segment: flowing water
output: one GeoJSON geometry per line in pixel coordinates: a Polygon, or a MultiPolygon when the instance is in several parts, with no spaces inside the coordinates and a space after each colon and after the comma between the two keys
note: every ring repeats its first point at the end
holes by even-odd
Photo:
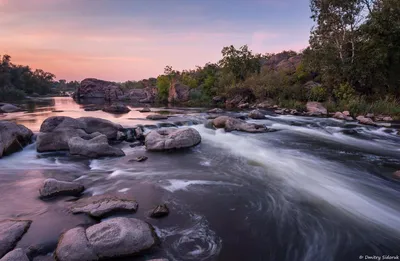
{"type": "MultiPolygon", "coordinates": [[[[31,228],[19,243],[21,247],[35,246],[42,254],[52,251],[61,232],[78,225],[87,224],[94,222],[83,215],[74,216],[67,212],[68,199],[42,201],[37,198],[39,186],[45,178],[52,177],[63,180],[78,181],[86,186],[84,196],[110,194],[132,197],[139,201],[139,211],[132,216],[145,220],[153,225],[161,239],[161,246],[143,258],[166,257],[172,260],[235,260],[308,261],[359,260],[360,256],[400,255],[400,182],[392,177],[393,172],[400,169],[400,138],[395,128],[371,127],[330,119],[271,115],[258,122],[280,131],[262,134],[226,133],[222,130],[207,129],[200,125],[193,126],[202,135],[202,143],[197,147],[180,152],[150,153],[142,147],[131,148],[128,143],[118,144],[127,153],[125,157],[90,160],[72,157],[64,153],[37,153],[33,143],[22,151],[0,160],[0,218],[21,218],[34,220],[31,228]],[[165,201],[170,208],[171,214],[166,218],[156,220],[147,218],[147,213],[153,206],[165,201]],[[145,155],[150,158],[142,163],[133,163],[128,160],[140,155],[145,155]]],[[[65,115],[73,117],[90,116],[105,118],[127,127],[140,123],[156,124],[144,119],[147,113],[140,113],[133,109],[130,113],[117,116],[100,111],[88,112],[69,98],[54,98],[30,104],[28,112],[4,115],[0,119],[16,121],[37,132],[42,121],[53,115],[65,115]]],[[[200,121],[207,116],[198,109],[155,109],[176,115],[165,122],[174,122],[179,120],[200,121]]]]}

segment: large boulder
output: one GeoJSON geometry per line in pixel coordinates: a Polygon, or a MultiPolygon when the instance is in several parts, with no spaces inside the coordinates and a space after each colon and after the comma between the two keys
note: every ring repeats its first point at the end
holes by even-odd
{"type": "Polygon", "coordinates": [[[117,138],[119,130],[120,131],[124,131],[124,129],[120,124],[116,124],[108,120],[92,117],[81,117],[77,119],[82,125],[83,130],[88,133],[91,134],[98,132],[99,133],[106,135],[108,139],[113,140],[117,138]]]}
{"type": "Polygon", "coordinates": [[[7,253],[13,249],[17,243],[19,241],[29,228],[32,222],[27,220],[2,220],[4,221],[0,221],[0,257],[2,257],[7,253]]]}
{"type": "Polygon", "coordinates": [[[126,98],[134,102],[147,103],[153,103],[155,100],[158,91],[157,87],[151,86],[141,89],[131,89],[126,98]]]}
{"type": "Polygon", "coordinates": [[[48,118],[42,123],[40,128],[40,132],[52,132],[57,129],[67,129],[65,128],[74,129],[82,129],[83,127],[81,123],[76,119],[70,117],[64,116],[54,116],[48,118]]]}
{"type": "Polygon", "coordinates": [[[101,218],[106,217],[115,213],[125,212],[129,213],[133,213],[137,211],[138,205],[137,201],[123,198],[118,198],[113,196],[105,195],[96,196],[89,198],[82,199],[76,202],[72,208],[71,207],[71,212],[75,214],[85,213],[95,218],[101,218]]]}
{"type": "Polygon", "coordinates": [[[152,227],[148,224],[138,219],[120,217],[118,218],[109,219],[86,229],[78,227],[70,230],[63,234],[59,241],[56,251],[57,260],[62,261],[88,261],[107,260],[116,258],[133,256],[154,246],[158,241],[157,237],[154,232],[152,227]]]}
{"type": "Polygon", "coordinates": [[[306,106],[308,115],[313,116],[323,116],[327,115],[327,110],[321,103],[317,102],[307,102],[306,106]]]}
{"type": "Polygon", "coordinates": [[[99,133],[87,134],[84,130],[80,129],[71,129],[68,128],[64,129],[58,129],[52,132],[46,133],[40,133],[37,137],[36,144],[36,148],[38,152],[64,151],[69,151],[69,143],[68,145],[69,140],[75,137],[78,137],[86,139],[91,139],[101,134],[99,133]]]}
{"type": "Polygon", "coordinates": [[[234,118],[227,116],[221,116],[214,119],[213,120],[213,124],[215,128],[224,128],[226,132],[235,131],[240,131],[252,133],[260,133],[268,131],[266,127],[265,126],[251,123],[247,123],[246,121],[239,119],[234,118]]]}
{"type": "Polygon", "coordinates": [[[34,133],[23,125],[19,125],[15,123],[6,121],[0,121],[0,157],[14,153],[14,152],[22,150],[24,146],[28,145],[31,141],[33,134],[34,133]]]}
{"type": "Polygon", "coordinates": [[[192,128],[183,128],[175,129],[172,128],[168,129],[162,129],[154,130],[150,132],[146,135],[145,142],[146,149],[150,151],[161,151],[166,150],[187,148],[195,146],[201,142],[201,137],[198,131],[192,128]]]}
{"type": "Polygon", "coordinates": [[[0,104],[0,112],[9,113],[17,112],[21,111],[21,108],[18,107],[14,105],[10,104],[0,104]]]}
{"type": "Polygon", "coordinates": [[[0,261],[30,261],[26,254],[23,250],[24,249],[19,248],[17,249],[15,249],[7,254],[2,258],[1,257],[0,261]]]}
{"type": "Polygon", "coordinates": [[[186,102],[189,100],[190,96],[190,87],[179,83],[171,83],[169,90],[168,102],[172,103],[175,102],[177,103],[186,102]]]}
{"type": "Polygon", "coordinates": [[[248,115],[250,117],[248,118],[257,119],[265,119],[265,114],[261,112],[262,111],[256,109],[256,110],[251,111],[248,115]]]}
{"type": "Polygon", "coordinates": [[[42,187],[39,191],[40,195],[41,198],[45,198],[57,196],[79,196],[84,190],[84,186],[80,184],[75,182],[71,182],[61,181],[51,178],[44,180],[42,187]]]}
{"type": "Polygon", "coordinates": [[[82,81],[76,92],[75,97],[78,98],[100,98],[104,99],[108,101],[113,101],[121,99],[124,95],[122,89],[115,83],[107,81],[91,78],[87,78],[82,81]]]}
{"type": "Polygon", "coordinates": [[[81,137],[72,137],[68,142],[69,151],[71,155],[78,155],[87,157],[92,158],[106,157],[121,156],[125,156],[125,153],[121,149],[110,146],[108,142],[107,136],[103,135],[99,135],[89,140],[82,139],[81,137]]]}

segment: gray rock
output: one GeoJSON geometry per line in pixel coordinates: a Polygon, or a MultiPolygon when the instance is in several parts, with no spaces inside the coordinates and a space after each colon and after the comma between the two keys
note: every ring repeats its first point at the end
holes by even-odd
{"type": "Polygon", "coordinates": [[[69,150],[69,145],[68,143],[72,138],[77,137],[87,139],[91,139],[102,134],[98,133],[87,134],[84,130],[80,129],[72,129],[68,128],[64,129],[58,129],[54,131],[46,133],[40,133],[37,137],[36,146],[37,152],[43,152],[58,151],[69,150]]]}
{"type": "Polygon", "coordinates": [[[88,240],[85,229],[81,227],[77,227],[67,231],[61,236],[55,253],[58,261],[96,261],[100,259],[93,250],[88,240]]]}
{"type": "Polygon", "coordinates": [[[17,248],[19,249],[15,249],[7,254],[2,258],[1,257],[0,261],[30,261],[29,259],[25,253],[21,248],[17,248]]]}
{"type": "Polygon", "coordinates": [[[219,108],[213,108],[215,109],[208,110],[207,113],[222,113],[225,111],[219,108]]]}
{"type": "Polygon", "coordinates": [[[69,150],[71,155],[78,155],[87,157],[92,158],[106,157],[121,156],[125,156],[125,153],[121,149],[112,147],[108,143],[108,138],[104,135],[100,135],[88,140],[86,140],[79,137],[74,137],[68,140],[68,144],[69,150]]]}
{"type": "Polygon", "coordinates": [[[148,107],[144,107],[146,108],[142,108],[142,109],[138,111],[142,113],[151,112],[151,109],[148,107]]]}
{"type": "Polygon", "coordinates": [[[347,115],[346,117],[342,112],[337,112],[331,117],[342,120],[346,119],[347,115]]]}
{"type": "Polygon", "coordinates": [[[64,116],[54,116],[48,118],[42,123],[40,128],[40,132],[52,132],[56,130],[57,129],[83,129],[83,127],[81,123],[76,119],[70,117],[64,116]]]}
{"type": "Polygon", "coordinates": [[[44,181],[42,187],[39,191],[40,195],[41,198],[45,198],[50,197],[62,195],[67,196],[79,196],[84,190],[84,186],[78,183],[72,182],[60,181],[55,179],[49,178],[44,181]]]}
{"type": "Polygon", "coordinates": [[[273,105],[273,101],[265,101],[263,102],[262,102],[256,105],[257,108],[263,109],[267,109],[272,107],[273,105]]]}
{"type": "Polygon", "coordinates": [[[7,253],[13,249],[17,243],[19,241],[29,228],[32,222],[33,221],[23,220],[2,220],[4,221],[0,221],[0,257],[2,257],[7,253]]]}
{"type": "Polygon", "coordinates": [[[130,112],[130,109],[126,106],[122,104],[111,104],[111,105],[104,107],[103,110],[105,112],[116,114],[122,114],[130,112]]]}
{"type": "Polygon", "coordinates": [[[146,156],[140,156],[138,157],[137,157],[133,159],[129,160],[129,162],[143,162],[147,160],[149,158],[146,156]]]}
{"type": "Polygon", "coordinates": [[[205,127],[209,129],[215,129],[213,124],[213,120],[212,119],[208,119],[210,120],[207,120],[204,124],[205,127]]]}
{"type": "Polygon", "coordinates": [[[14,105],[10,104],[5,104],[0,107],[0,112],[11,113],[21,111],[21,108],[18,107],[14,105]]]}
{"type": "Polygon", "coordinates": [[[120,217],[107,220],[90,227],[85,231],[89,242],[93,250],[101,259],[114,258],[134,255],[152,247],[157,243],[157,238],[151,226],[148,224],[140,220],[132,218],[126,218],[120,217]]]}
{"type": "Polygon", "coordinates": [[[157,206],[151,211],[150,216],[150,217],[154,218],[158,218],[167,216],[169,214],[169,210],[166,204],[162,204],[157,206]]]}
{"type": "Polygon", "coordinates": [[[8,155],[18,151],[22,150],[24,146],[28,145],[31,141],[33,135],[32,131],[25,127],[26,126],[16,124],[12,122],[4,121],[0,121],[0,159],[4,155],[8,155]]]}
{"type": "Polygon", "coordinates": [[[360,124],[375,126],[376,126],[376,123],[370,118],[368,118],[363,116],[359,116],[356,118],[360,124]]]}
{"type": "Polygon", "coordinates": [[[178,149],[187,148],[195,146],[201,142],[201,137],[198,131],[192,128],[181,128],[179,129],[162,129],[154,130],[147,134],[145,140],[145,145],[147,150],[152,151],[160,151],[174,149],[178,149]]]}
{"type": "Polygon", "coordinates": [[[137,211],[138,207],[138,203],[134,200],[124,199],[105,195],[100,196],[95,196],[90,198],[78,200],[75,204],[71,209],[72,213],[76,214],[81,213],[85,213],[95,218],[101,218],[106,217],[112,214],[120,212],[124,212],[133,213],[137,211]]]}
{"type": "Polygon", "coordinates": [[[327,110],[321,103],[317,102],[307,102],[306,106],[308,114],[312,116],[320,116],[327,115],[327,110]]]}
{"type": "Polygon", "coordinates": [[[263,113],[259,110],[254,110],[250,112],[248,116],[253,119],[265,119],[265,117],[264,113],[263,113]]]}
{"type": "Polygon", "coordinates": [[[139,141],[137,141],[133,142],[131,145],[130,143],[130,147],[134,148],[133,147],[143,146],[144,144],[143,143],[139,141]]]}
{"type": "Polygon", "coordinates": [[[344,111],[342,112],[345,117],[349,117],[350,116],[350,112],[348,111],[344,111]]]}
{"type": "Polygon", "coordinates": [[[235,131],[240,131],[252,133],[259,133],[266,132],[267,128],[265,126],[251,123],[248,123],[243,120],[234,118],[227,116],[221,116],[213,120],[213,123],[214,127],[219,128],[224,128],[226,132],[235,131]]]}
{"type": "Polygon", "coordinates": [[[165,115],[155,114],[151,115],[148,115],[146,118],[146,119],[151,120],[162,120],[167,119],[169,118],[165,115]]]}

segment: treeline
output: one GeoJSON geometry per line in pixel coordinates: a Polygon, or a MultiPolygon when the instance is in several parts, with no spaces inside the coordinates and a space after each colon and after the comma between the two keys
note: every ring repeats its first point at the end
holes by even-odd
{"type": "Polygon", "coordinates": [[[191,94],[192,100],[204,105],[211,102],[214,95],[232,97],[241,93],[252,96],[256,100],[270,99],[282,106],[301,108],[309,100],[325,102],[330,110],[352,110],[355,114],[374,110],[380,113],[400,114],[400,109],[397,102],[400,94],[400,1],[396,0],[310,0],[310,6],[315,24],[310,33],[310,46],[300,53],[289,51],[278,54],[253,54],[246,45],[237,49],[233,46],[223,47],[222,58],[217,64],[210,63],[192,70],[176,71],[167,65],[164,74],[156,78],[160,101],[166,101],[170,84],[174,81],[190,86],[193,90],[191,94]]]}
{"type": "Polygon", "coordinates": [[[74,91],[79,84],[77,81],[67,82],[65,80],[55,81],[55,75],[40,69],[33,70],[28,66],[20,65],[16,65],[11,62],[11,57],[8,55],[0,55],[0,101],[11,101],[20,99],[24,99],[27,95],[31,96],[48,95],[58,95],[61,93],[68,91],[74,91]]]}

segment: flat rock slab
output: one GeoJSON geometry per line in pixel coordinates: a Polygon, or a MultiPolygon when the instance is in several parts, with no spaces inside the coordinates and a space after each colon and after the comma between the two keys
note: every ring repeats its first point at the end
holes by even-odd
{"type": "Polygon", "coordinates": [[[2,257],[7,253],[13,249],[17,243],[22,237],[30,227],[32,221],[24,220],[2,220],[4,221],[0,221],[0,257],[2,257]]]}
{"type": "Polygon", "coordinates": [[[14,249],[14,250],[10,252],[2,258],[1,257],[0,261],[30,261],[26,254],[22,249],[18,248],[19,249],[14,249]]]}
{"type": "Polygon", "coordinates": [[[45,180],[42,187],[39,191],[40,195],[41,198],[45,198],[57,196],[79,196],[84,190],[84,186],[78,183],[72,182],[61,181],[54,179],[50,178],[45,180]]]}
{"type": "Polygon", "coordinates": [[[124,199],[111,196],[100,196],[96,197],[92,197],[87,199],[82,199],[76,202],[75,206],[70,209],[75,214],[81,213],[85,213],[95,218],[100,218],[108,216],[115,213],[122,212],[131,212],[133,213],[137,211],[138,207],[138,203],[134,200],[124,199]]]}
{"type": "Polygon", "coordinates": [[[56,251],[57,260],[62,261],[87,261],[108,260],[113,258],[128,257],[149,249],[157,243],[157,237],[150,225],[140,220],[132,218],[126,218],[120,217],[118,218],[109,219],[86,229],[80,227],[72,229],[63,234],[59,241],[56,251]]]}

